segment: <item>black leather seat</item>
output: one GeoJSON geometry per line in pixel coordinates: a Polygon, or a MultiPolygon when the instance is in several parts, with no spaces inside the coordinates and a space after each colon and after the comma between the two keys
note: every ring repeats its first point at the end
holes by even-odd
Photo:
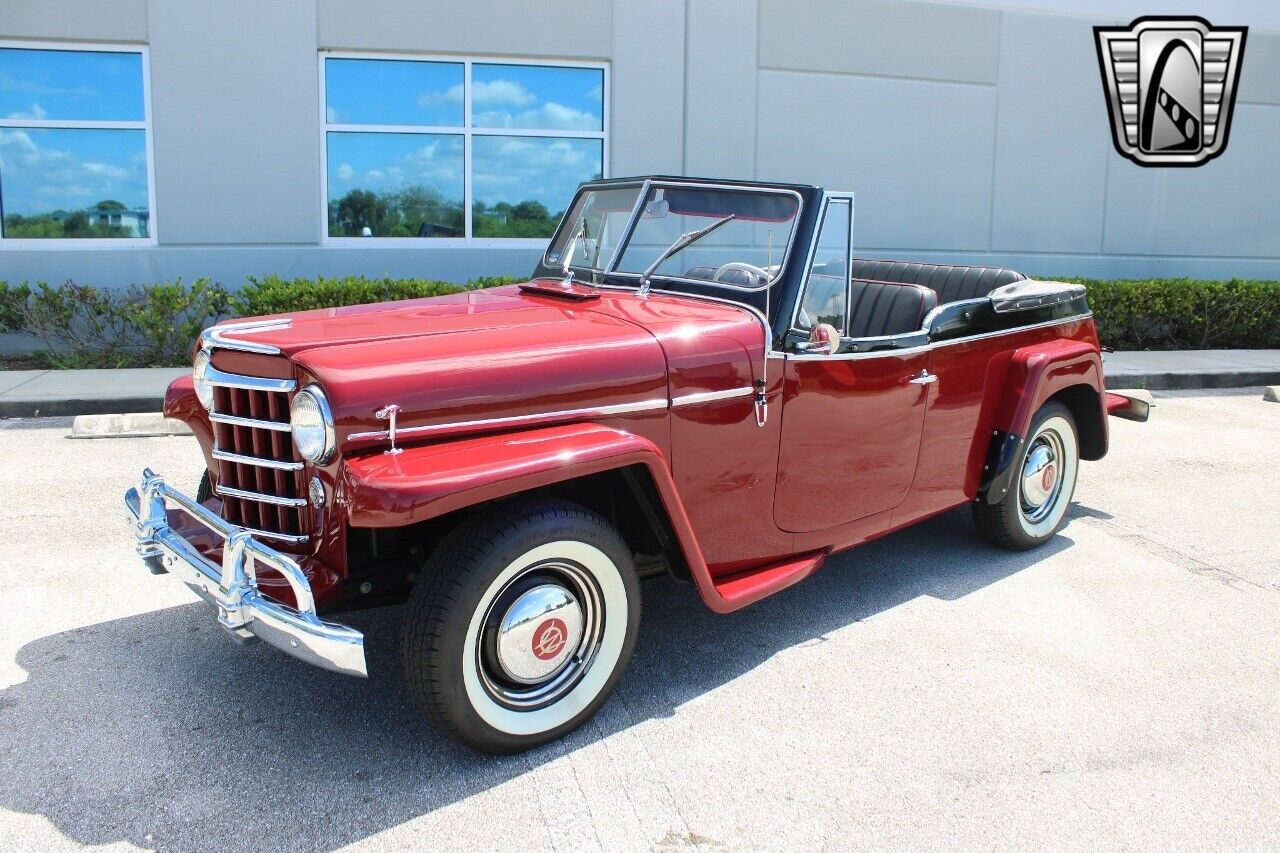
{"type": "Polygon", "coordinates": [[[853,259],[852,274],[855,279],[921,285],[935,291],[938,304],[983,297],[998,287],[1025,279],[1024,275],[1012,269],[953,265],[946,265],[901,261],[864,259],[853,259]]]}
{"type": "Polygon", "coordinates": [[[937,294],[930,288],[914,284],[878,282],[854,278],[851,283],[848,337],[856,338],[877,337],[904,334],[919,330],[926,314],[938,304],[937,294]]]}

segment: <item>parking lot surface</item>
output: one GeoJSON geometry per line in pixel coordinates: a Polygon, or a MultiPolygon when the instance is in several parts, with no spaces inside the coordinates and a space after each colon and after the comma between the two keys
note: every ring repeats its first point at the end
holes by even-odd
{"type": "Polygon", "coordinates": [[[85,844],[167,849],[577,849],[1004,848],[1276,848],[1280,839],[1280,408],[1249,392],[1159,392],[1150,424],[1111,421],[1112,449],[1105,461],[1083,464],[1070,523],[1048,547],[1027,554],[1001,553],[978,540],[965,508],[830,559],[819,575],[729,617],[711,614],[689,588],[665,579],[646,584],[644,619],[635,657],[615,696],[588,726],[558,743],[510,759],[481,756],[436,735],[413,708],[399,671],[395,609],[358,613],[350,622],[370,635],[370,680],[362,681],[306,667],[261,644],[237,647],[215,623],[212,610],[170,578],[149,576],[134,555],[120,496],[145,464],[194,490],[202,462],[191,437],[71,441],[66,420],[0,421],[0,847],[57,850],[85,844]]]}

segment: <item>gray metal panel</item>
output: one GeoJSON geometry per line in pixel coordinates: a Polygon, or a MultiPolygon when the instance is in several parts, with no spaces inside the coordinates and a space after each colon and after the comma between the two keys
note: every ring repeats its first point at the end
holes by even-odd
{"type": "Polygon", "coordinates": [[[1100,252],[1108,153],[1113,151],[1096,61],[1093,57],[1093,35],[1090,21],[1073,17],[1005,12],[1002,24],[992,234],[992,248],[1019,251],[1100,252]]]}
{"type": "Polygon", "coordinates": [[[685,174],[730,178],[751,178],[755,176],[756,96],[757,78],[756,45],[757,23],[754,5],[740,0],[697,0],[688,6],[686,110],[685,119],[685,174]]]}
{"type": "Polygon", "coordinates": [[[309,3],[263,3],[252,0],[224,0],[215,4],[196,0],[166,0],[150,4],[151,67],[158,238],[162,244],[315,243],[320,237],[318,94],[314,7],[309,3]]]}
{"type": "Polygon", "coordinates": [[[760,0],[760,67],[766,68],[819,71],[983,83],[996,83],[1000,12],[994,10],[950,4],[903,2],[899,0],[815,0],[798,4],[790,0],[760,0]]]}
{"type": "Polygon", "coordinates": [[[460,3],[407,3],[402,0],[318,0],[319,46],[325,49],[391,50],[421,52],[496,54],[510,56],[552,56],[564,58],[607,59],[612,41],[612,4],[595,0],[545,0],[541,2],[510,3],[499,0],[472,0],[460,3]]]}
{"type": "Polygon", "coordinates": [[[762,179],[799,180],[858,193],[854,241],[856,247],[926,247],[936,249],[986,249],[988,245],[996,90],[986,86],[786,72],[760,72],[759,174],[762,179]]]}
{"type": "MultiPolygon", "coordinates": [[[[1237,98],[1237,102],[1280,105],[1280,34],[1251,29],[1246,39],[1237,98]]],[[[1212,22],[1224,25],[1242,23],[1223,17],[1220,21],[1216,14],[1212,22]]]]}
{"type": "Polygon", "coordinates": [[[146,0],[80,0],[57,2],[46,0],[2,0],[0,11],[0,38],[37,38],[61,40],[76,40],[80,39],[106,41],[145,42],[148,36],[146,0]]]}
{"type": "Polygon", "coordinates": [[[3,249],[3,280],[60,282],[69,279],[87,284],[112,286],[163,281],[181,277],[188,282],[205,276],[234,289],[247,277],[276,273],[287,278],[326,276],[365,275],[370,277],[427,278],[458,282],[485,275],[528,275],[535,267],[542,251],[536,247],[456,249],[436,248],[345,248],[310,246],[229,246],[81,249],[63,251],[3,249]]]}
{"type": "Polygon", "coordinates": [[[677,175],[684,169],[684,43],[685,9],[683,0],[650,0],[642,4],[629,0],[615,0],[613,54],[611,81],[611,173],[617,175],[656,173],[677,175]]]}
{"type": "Polygon", "coordinates": [[[1227,150],[1217,159],[1197,168],[1159,169],[1137,167],[1112,152],[1107,198],[1105,252],[1178,256],[1231,256],[1280,258],[1280,170],[1274,166],[1280,134],[1280,111],[1270,106],[1237,103],[1227,150]]]}

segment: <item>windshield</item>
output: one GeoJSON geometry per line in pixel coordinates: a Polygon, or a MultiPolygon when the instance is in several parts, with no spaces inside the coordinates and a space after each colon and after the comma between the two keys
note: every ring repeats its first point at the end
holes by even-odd
{"type": "Polygon", "coordinates": [[[605,272],[621,240],[625,246],[615,271],[639,275],[684,233],[695,232],[731,215],[733,219],[660,263],[653,276],[702,280],[736,287],[755,288],[766,286],[779,271],[792,235],[800,203],[795,194],[744,188],[666,186],[654,183],[645,198],[641,213],[628,240],[622,241],[641,189],[637,186],[590,190],[582,193],[566,217],[566,223],[546,256],[550,265],[563,265],[567,255],[570,268],[605,272]]]}

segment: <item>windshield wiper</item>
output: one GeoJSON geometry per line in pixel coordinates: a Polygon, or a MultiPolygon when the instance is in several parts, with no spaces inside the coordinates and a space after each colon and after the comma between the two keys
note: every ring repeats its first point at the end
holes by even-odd
{"type": "Polygon", "coordinates": [[[665,250],[641,273],[638,294],[641,298],[647,297],[650,289],[652,275],[661,264],[696,241],[709,234],[735,218],[736,214],[730,214],[701,229],[683,234],[665,250]]]}

